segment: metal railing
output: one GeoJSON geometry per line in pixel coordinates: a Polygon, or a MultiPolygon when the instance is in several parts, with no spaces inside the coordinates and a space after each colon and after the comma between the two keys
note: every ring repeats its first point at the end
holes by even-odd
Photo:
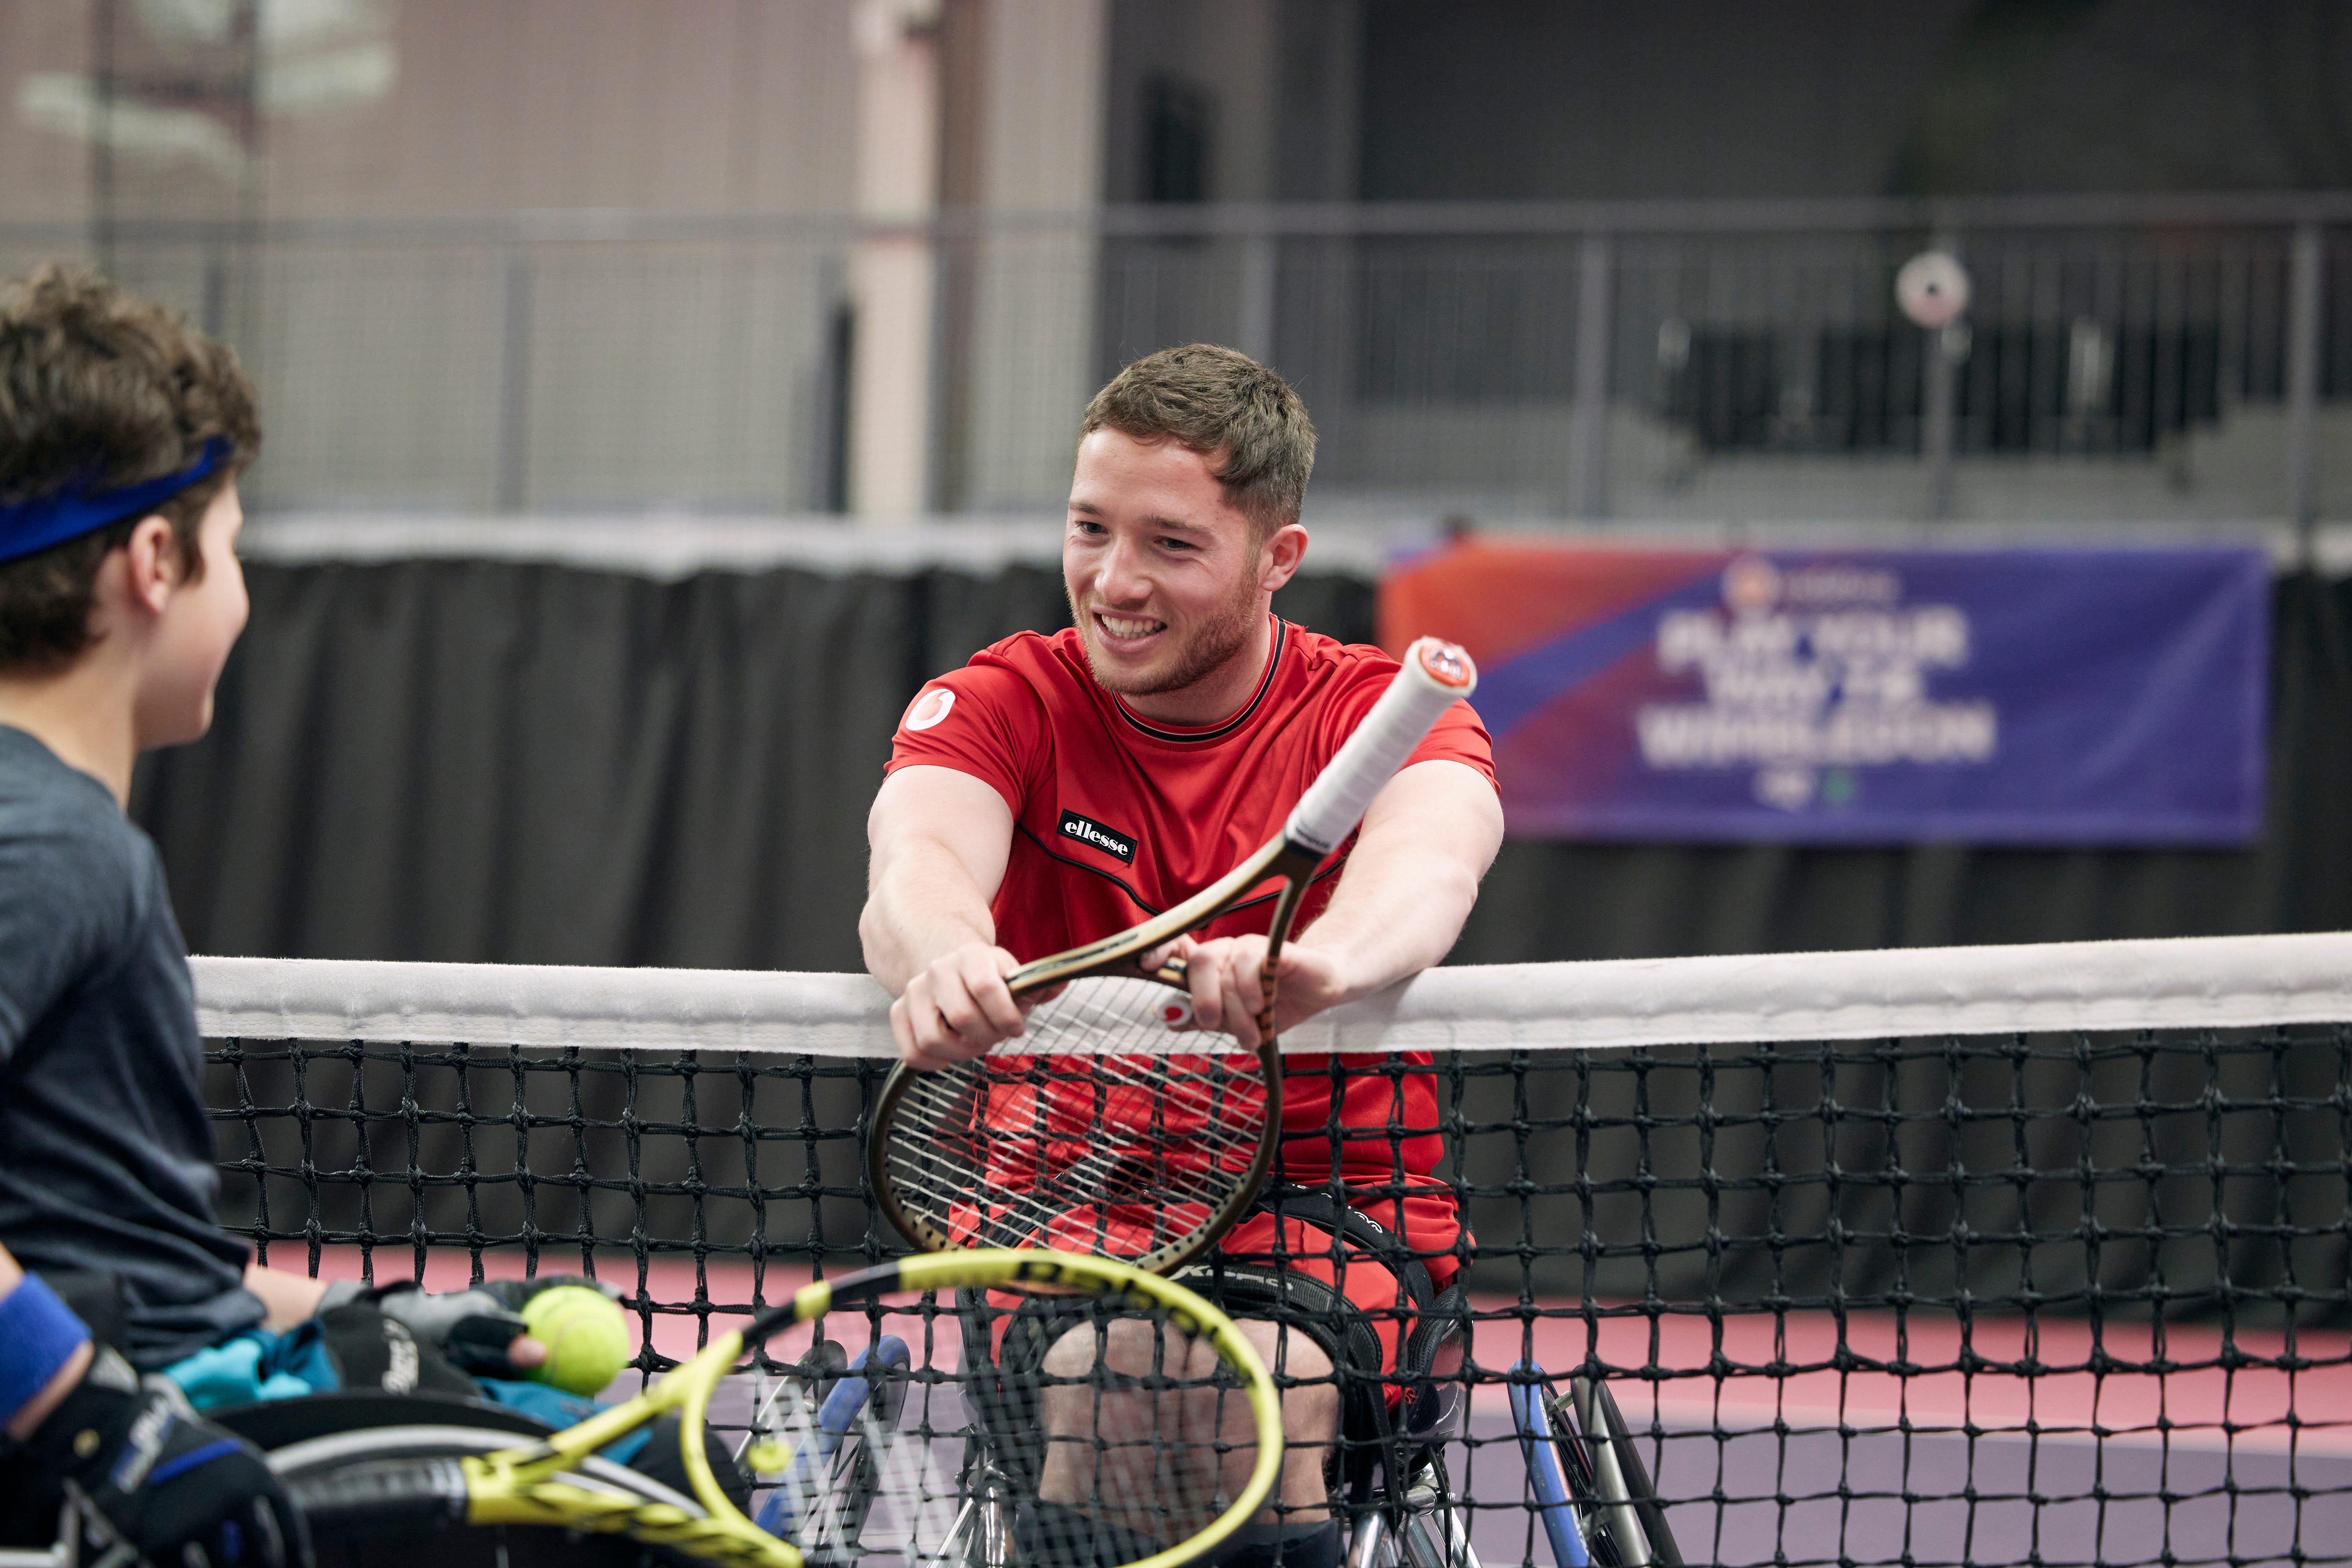
{"type": "MultiPolygon", "coordinates": [[[[1313,504],[1322,515],[1842,520],[1995,519],[2041,524],[2352,518],[2352,193],[2317,195],[1896,202],[1191,205],[1054,213],[949,212],[919,225],[805,216],[574,212],[459,217],[117,225],[107,265],[124,280],[176,302],[237,343],[268,399],[269,452],[252,486],[262,506],[443,511],[826,511],[848,500],[847,390],[856,333],[851,283],[861,242],[922,240],[935,260],[929,405],[905,410],[927,433],[929,492],[940,511],[1053,510],[1063,489],[1078,409],[1119,363],[1171,342],[1223,341],[1274,362],[1302,388],[1323,435],[1313,504]],[[1963,329],[1930,335],[1895,313],[1891,278],[1905,258],[1934,245],[1965,259],[1976,293],[1963,329]]],[[[81,231],[0,225],[0,267],[89,249],[81,231]]]]}

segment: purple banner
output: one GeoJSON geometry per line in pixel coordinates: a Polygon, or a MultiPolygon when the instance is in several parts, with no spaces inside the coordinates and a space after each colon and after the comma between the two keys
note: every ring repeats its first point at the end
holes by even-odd
{"type": "Polygon", "coordinates": [[[1518,836],[1680,841],[1962,842],[2065,845],[2238,845],[2259,836],[2263,796],[2270,567],[2262,552],[2242,549],[1771,552],[1631,551],[1476,539],[1400,563],[1381,586],[1381,639],[1392,649],[1426,632],[1465,643],[1483,672],[1475,703],[1495,737],[1507,821],[1518,836]]]}

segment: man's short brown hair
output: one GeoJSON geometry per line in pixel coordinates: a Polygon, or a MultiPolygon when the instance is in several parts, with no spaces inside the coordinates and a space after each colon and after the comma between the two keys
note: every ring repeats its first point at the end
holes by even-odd
{"type": "MultiPolygon", "coordinates": [[[[113,491],[192,467],[211,437],[226,439],[232,452],[213,472],[152,510],[171,522],[177,553],[191,581],[203,574],[198,531],[212,500],[257,455],[260,439],[255,392],[228,347],[189,328],[178,315],[79,269],[52,264],[0,287],[0,507],[53,497],[78,486],[113,491]]],[[[89,647],[94,580],[106,555],[124,543],[141,519],[134,516],[0,566],[0,669],[49,669],[70,662],[89,647]]]]}
{"type": "Polygon", "coordinates": [[[1207,458],[1230,505],[1249,517],[1261,542],[1276,528],[1297,521],[1314,460],[1317,435],[1303,401],[1278,374],[1235,351],[1204,342],[1161,350],[1130,363],[1096,395],[1083,416],[1082,437],[1107,427],[1148,444],[1170,440],[1207,458]]]}

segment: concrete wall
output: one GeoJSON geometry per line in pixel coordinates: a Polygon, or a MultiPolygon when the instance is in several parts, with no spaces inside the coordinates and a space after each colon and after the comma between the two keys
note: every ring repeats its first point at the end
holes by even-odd
{"type": "MultiPolygon", "coordinates": [[[[995,235],[965,247],[959,260],[970,272],[966,370],[951,394],[961,400],[962,442],[950,504],[975,510],[1055,505],[1066,489],[1078,419],[1097,382],[1093,371],[1095,241],[1085,232],[995,235]]],[[[1076,213],[1097,205],[1103,184],[1105,5],[1102,0],[979,0],[983,20],[975,70],[980,90],[972,204],[1003,211],[1076,213]]]]}
{"type": "MultiPolygon", "coordinates": [[[[708,211],[841,210],[848,204],[854,128],[846,3],[826,0],[326,0],[301,7],[262,5],[255,180],[266,215],[445,213],[543,207],[609,207],[708,211]]],[[[89,210],[89,143],[60,128],[58,79],[93,71],[100,3],[0,5],[0,195],[7,219],[79,218],[89,210]]],[[[235,178],[190,138],[152,130],[121,150],[119,166],[137,197],[220,195],[235,178]]],[[[129,74],[216,65],[226,46],[152,18],[213,8],[115,3],[118,59],[129,74]]]]}

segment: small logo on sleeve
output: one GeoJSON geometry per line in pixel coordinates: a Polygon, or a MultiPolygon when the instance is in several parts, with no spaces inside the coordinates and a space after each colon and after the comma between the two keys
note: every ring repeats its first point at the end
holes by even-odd
{"type": "Polygon", "coordinates": [[[1060,816],[1060,831],[1063,836],[1098,849],[1127,864],[1132,864],[1135,849],[1133,837],[1118,832],[1065,808],[1060,816]]]}
{"type": "Polygon", "coordinates": [[[910,731],[923,731],[934,727],[946,719],[953,705],[955,693],[950,688],[939,687],[923,693],[909,710],[904,721],[904,727],[910,731]]]}

